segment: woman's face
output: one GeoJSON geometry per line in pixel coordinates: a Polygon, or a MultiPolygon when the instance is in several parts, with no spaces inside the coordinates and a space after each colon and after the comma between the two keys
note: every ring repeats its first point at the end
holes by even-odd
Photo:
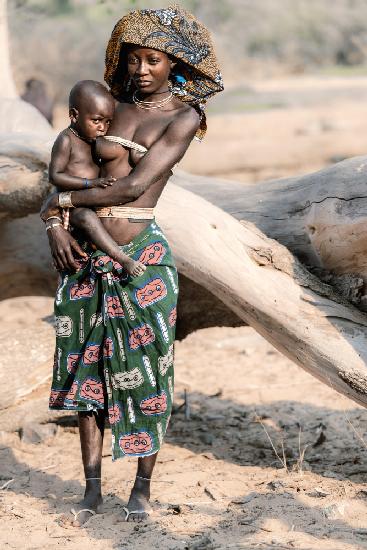
{"type": "Polygon", "coordinates": [[[138,90],[145,94],[150,94],[156,92],[167,91],[168,85],[168,79],[171,69],[175,65],[165,53],[159,51],[154,49],[145,48],[137,46],[133,46],[129,49],[127,57],[128,73],[132,78],[138,90]]]}

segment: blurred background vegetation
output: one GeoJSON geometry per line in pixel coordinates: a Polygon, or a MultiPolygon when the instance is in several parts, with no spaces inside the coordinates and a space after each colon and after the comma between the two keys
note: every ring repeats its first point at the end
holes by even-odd
{"type": "MultiPolygon", "coordinates": [[[[191,11],[212,30],[227,84],[245,83],[255,76],[271,76],[287,73],[323,72],[327,74],[367,74],[367,0],[257,0],[182,0],[179,4],[191,11]]],[[[166,7],[169,3],[153,0],[9,0],[10,31],[13,67],[18,88],[22,90],[24,82],[32,76],[46,81],[49,90],[57,102],[65,102],[68,91],[74,82],[83,78],[103,79],[103,67],[105,47],[115,21],[130,9],[145,7],[166,7]]]]}

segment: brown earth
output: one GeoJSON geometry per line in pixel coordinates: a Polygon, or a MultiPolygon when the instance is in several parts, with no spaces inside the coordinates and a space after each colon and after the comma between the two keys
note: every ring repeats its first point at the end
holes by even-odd
{"type": "Polygon", "coordinates": [[[212,110],[219,114],[211,115],[209,106],[207,138],[200,144],[194,141],[180,165],[183,170],[200,174],[239,180],[249,183],[311,172],[348,157],[366,154],[367,116],[367,78],[310,77],[301,77],[254,81],[246,89],[246,84],[229,86],[227,91],[216,99],[212,110]]]}
{"type": "MultiPolygon", "coordinates": [[[[137,549],[151,546],[168,549],[219,549],[236,548],[345,550],[367,548],[366,445],[367,418],[364,410],[312,378],[281,355],[249,327],[207,329],[194,333],[176,346],[176,408],[154,477],[152,498],[154,509],[150,522],[138,525],[121,522],[135,468],[135,461],[127,459],[111,462],[109,429],[106,436],[103,461],[104,513],[92,519],[85,529],[63,528],[57,522],[83,494],[83,478],[75,416],[47,412],[48,383],[41,384],[33,393],[0,414],[0,422],[6,412],[13,417],[23,408],[24,417],[17,420],[21,425],[38,415],[53,428],[50,438],[36,444],[21,442],[18,432],[5,431],[3,422],[0,443],[1,468],[0,477],[0,548],[35,550],[46,548],[83,549],[137,549]],[[188,397],[184,406],[185,389],[188,397]]],[[[23,368],[32,363],[38,344],[37,333],[43,336],[42,362],[48,352],[51,365],[53,331],[47,330],[53,300],[43,298],[23,298],[28,323],[19,313],[20,299],[6,301],[2,309],[19,340],[14,360],[18,363],[23,351],[23,368]],[[32,343],[25,337],[31,326],[36,333],[32,343]]],[[[11,354],[8,349],[9,376],[11,372],[11,354]]]]}

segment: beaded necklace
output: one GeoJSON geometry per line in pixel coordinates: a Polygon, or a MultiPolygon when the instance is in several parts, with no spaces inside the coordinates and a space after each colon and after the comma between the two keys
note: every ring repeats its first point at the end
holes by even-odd
{"type": "Polygon", "coordinates": [[[171,101],[173,97],[173,93],[171,91],[169,95],[170,96],[168,96],[162,100],[154,101],[148,101],[140,100],[137,96],[137,92],[135,91],[133,95],[133,102],[140,108],[145,110],[149,110],[160,109],[171,101]]]}

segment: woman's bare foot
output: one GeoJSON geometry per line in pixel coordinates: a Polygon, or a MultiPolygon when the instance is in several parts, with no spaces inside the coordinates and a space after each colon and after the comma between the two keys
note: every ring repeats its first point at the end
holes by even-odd
{"type": "Polygon", "coordinates": [[[150,479],[142,479],[137,477],[131,492],[127,508],[128,513],[126,515],[124,519],[127,521],[141,522],[147,519],[151,512],[151,507],[149,503],[150,495],[150,479]]]}
{"type": "Polygon", "coordinates": [[[70,511],[73,517],[69,515],[62,518],[61,521],[61,525],[64,526],[82,527],[86,525],[94,514],[92,512],[98,513],[100,512],[100,508],[103,503],[102,495],[100,491],[100,486],[96,485],[86,490],[85,495],[82,501],[73,507],[70,511]]]}

